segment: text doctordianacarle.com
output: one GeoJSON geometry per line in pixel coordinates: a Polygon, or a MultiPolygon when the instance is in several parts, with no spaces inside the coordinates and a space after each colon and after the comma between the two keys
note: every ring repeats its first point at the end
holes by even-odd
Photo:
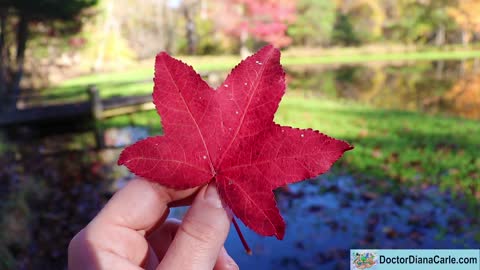
{"type": "Polygon", "coordinates": [[[437,255],[425,257],[415,255],[403,256],[396,256],[392,257],[383,255],[379,255],[379,263],[382,264],[478,264],[478,258],[474,257],[464,257],[442,256],[437,255]]]}

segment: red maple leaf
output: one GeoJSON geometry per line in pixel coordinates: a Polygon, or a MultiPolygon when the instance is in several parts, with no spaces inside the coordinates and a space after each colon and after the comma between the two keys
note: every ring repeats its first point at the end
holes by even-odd
{"type": "Polygon", "coordinates": [[[285,224],[277,208],[272,190],[287,184],[314,177],[327,171],[331,166],[344,152],[353,148],[346,142],[332,138],[312,129],[299,129],[279,125],[273,122],[274,114],[285,91],[285,74],[280,64],[280,51],[271,46],[266,46],[233,69],[223,84],[215,90],[208,86],[191,67],[165,53],[156,56],[153,101],[162,120],[165,135],[152,137],[139,141],[123,150],[118,161],[118,165],[125,165],[137,175],[171,188],[184,189],[214,183],[223,201],[244,224],[261,235],[272,236],[282,239],[285,232],[285,224]]]}

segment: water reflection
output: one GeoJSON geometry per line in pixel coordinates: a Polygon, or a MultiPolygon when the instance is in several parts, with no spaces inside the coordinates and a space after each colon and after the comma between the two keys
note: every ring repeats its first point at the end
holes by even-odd
{"type": "Polygon", "coordinates": [[[456,82],[444,95],[431,98],[424,103],[426,107],[439,107],[449,113],[467,118],[476,119],[480,119],[480,75],[468,75],[456,82]]]}
{"type": "Polygon", "coordinates": [[[367,65],[351,65],[334,67],[318,66],[288,68],[287,77],[290,92],[303,95],[307,98],[338,98],[351,100],[380,108],[401,110],[405,110],[464,117],[475,119],[480,119],[480,74],[477,60],[465,61],[416,62],[408,64],[384,64],[380,63],[367,65]]]}

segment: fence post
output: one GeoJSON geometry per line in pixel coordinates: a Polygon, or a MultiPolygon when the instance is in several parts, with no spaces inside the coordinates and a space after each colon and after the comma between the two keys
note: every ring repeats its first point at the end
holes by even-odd
{"type": "Polygon", "coordinates": [[[88,91],[89,99],[91,107],[91,114],[94,120],[93,122],[96,145],[97,149],[101,149],[104,148],[103,132],[102,131],[97,121],[102,119],[102,114],[103,108],[98,88],[94,85],[89,85],[87,91],[88,91]]]}
{"type": "Polygon", "coordinates": [[[96,86],[94,85],[90,85],[87,90],[89,95],[89,98],[91,106],[91,113],[95,120],[98,120],[102,118],[102,113],[103,109],[99,92],[96,86]]]}

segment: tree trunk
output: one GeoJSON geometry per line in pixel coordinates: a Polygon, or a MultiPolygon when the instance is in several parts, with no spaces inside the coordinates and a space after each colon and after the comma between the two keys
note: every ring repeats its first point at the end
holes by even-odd
{"type": "MultiPolygon", "coordinates": [[[[5,11],[1,11],[0,16],[0,96],[5,96],[7,93],[7,83],[6,70],[5,63],[6,63],[5,59],[6,55],[4,53],[6,29],[6,21],[7,17],[5,11]]],[[[1,100],[5,100],[4,98],[1,100]]]]}
{"type": "Polygon", "coordinates": [[[17,35],[16,65],[17,69],[14,74],[12,83],[11,88],[12,89],[11,96],[12,97],[10,105],[13,106],[10,108],[16,108],[16,104],[20,93],[20,83],[23,76],[24,71],[25,53],[29,33],[28,30],[28,25],[29,21],[28,17],[24,14],[20,14],[20,20],[18,24],[17,35]]]}
{"type": "Polygon", "coordinates": [[[186,4],[183,8],[183,14],[186,21],[186,34],[188,49],[188,54],[192,55],[196,53],[197,47],[196,28],[195,23],[192,17],[191,11],[194,7],[194,3],[187,6],[186,4]]]}
{"type": "MultiPolygon", "coordinates": [[[[250,55],[251,55],[251,53],[248,48],[246,43],[249,37],[248,29],[244,28],[242,28],[240,34],[240,55],[242,59],[244,59],[250,55]]],[[[246,14],[246,8],[244,5],[241,10],[241,17],[248,17],[248,14],[246,14]]]]}
{"type": "Polygon", "coordinates": [[[111,30],[113,14],[114,2],[113,0],[108,2],[107,4],[105,19],[103,26],[103,34],[101,38],[100,43],[98,46],[98,51],[96,59],[93,68],[94,72],[99,70],[103,67],[105,51],[107,40],[111,30]]]}
{"type": "Polygon", "coordinates": [[[469,45],[471,37],[471,33],[466,30],[462,30],[462,34],[461,37],[463,46],[465,46],[465,47],[469,45]]]}
{"type": "Polygon", "coordinates": [[[436,32],[435,41],[435,45],[437,46],[441,46],[445,44],[445,36],[446,32],[445,27],[444,25],[440,25],[437,30],[436,32]]]}
{"type": "Polygon", "coordinates": [[[443,78],[444,69],[445,63],[445,62],[446,61],[441,60],[437,61],[436,65],[435,78],[439,80],[443,78]]]}
{"type": "Polygon", "coordinates": [[[251,53],[246,44],[249,36],[248,32],[246,29],[242,29],[240,35],[240,55],[242,59],[244,59],[250,55],[251,55],[251,53]]]}
{"type": "Polygon", "coordinates": [[[158,37],[158,41],[157,39],[158,44],[161,44],[158,49],[165,51],[167,47],[167,37],[168,39],[166,26],[167,26],[166,22],[167,18],[164,15],[164,9],[166,8],[166,4],[164,0],[159,2],[155,2],[154,1],[156,10],[155,11],[155,17],[152,22],[153,23],[155,24],[155,28],[157,29],[158,37]]]}
{"type": "Polygon", "coordinates": [[[173,22],[173,12],[170,12],[169,10],[167,1],[163,1],[163,5],[162,14],[161,18],[163,19],[163,25],[164,37],[163,35],[164,43],[164,50],[169,53],[172,53],[173,51],[175,36],[175,30],[173,22]]]}
{"type": "Polygon", "coordinates": [[[467,62],[464,58],[463,60],[462,58],[459,71],[459,75],[462,77],[465,76],[467,69],[467,62]]]}

